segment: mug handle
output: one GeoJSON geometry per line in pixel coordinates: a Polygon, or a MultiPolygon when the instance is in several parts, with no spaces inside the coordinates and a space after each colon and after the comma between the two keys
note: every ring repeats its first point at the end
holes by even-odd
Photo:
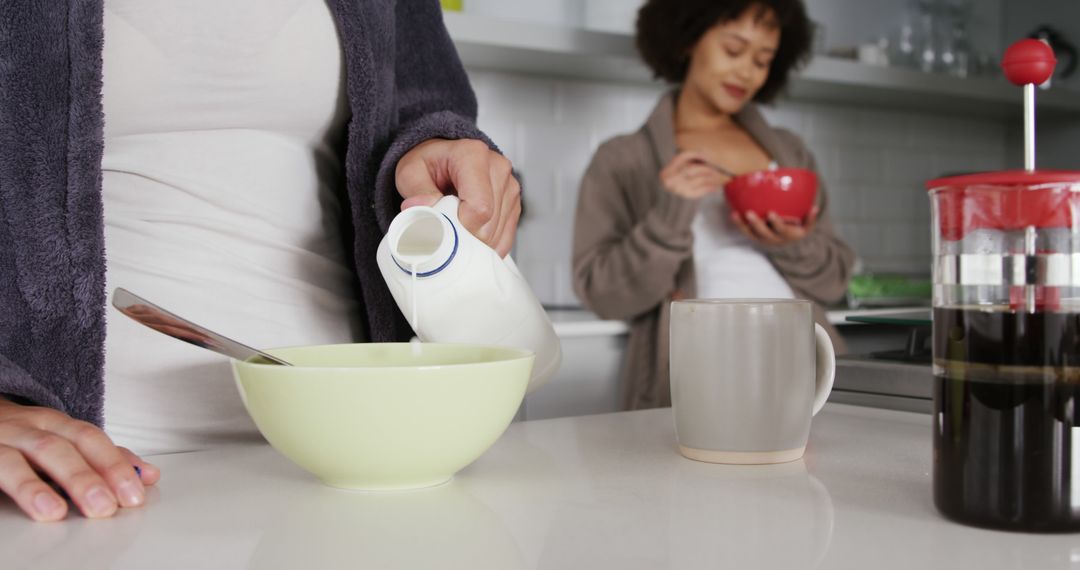
{"type": "Polygon", "coordinates": [[[816,356],[816,372],[815,393],[812,411],[812,415],[816,415],[823,407],[826,402],[834,384],[835,368],[835,352],[832,342],[825,329],[815,322],[816,356]]]}

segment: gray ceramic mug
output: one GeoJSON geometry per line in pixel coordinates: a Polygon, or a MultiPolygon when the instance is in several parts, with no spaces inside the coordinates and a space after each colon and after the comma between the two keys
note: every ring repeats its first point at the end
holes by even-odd
{"type": "Polygon", "coordinates": [[[835,369],[835,352],[826,331],[814,322],[811,302],[791,299],[734,299],[730,300],[685,300],[671,302],[670,361],[672,402],[680,453],[691,459],[719,463],[750,464],[787,462],[802,458],[808,438],[811,417],[822,408],[832,388],[835,369]]]}

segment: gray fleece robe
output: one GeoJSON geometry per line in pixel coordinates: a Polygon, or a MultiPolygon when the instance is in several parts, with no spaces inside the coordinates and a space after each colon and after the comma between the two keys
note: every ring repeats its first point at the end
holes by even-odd
{"type": "MultiPolygon", "coordinates": [[[[103,148],[102,78],[103,0],[3,0],[0,4],[0,393],[18,401],[57,408],[76,418],[102,424],[105,311],[106,296],[101,163],[103,148]]],[[[394,185],[394,169],[401,156],[421,141],[432,138],[488,140],[475,127],[476,100],[444,26],[438,0],[327,0],[339,31],[346,68],[348,102],[355,120],[349,123],[345,156],[345,192],[350,206],[359,297],[366,309],[365,329],[372,342],[408,339],[410,332],[375,265],[375,249],[402,201],[394,185]]]]}

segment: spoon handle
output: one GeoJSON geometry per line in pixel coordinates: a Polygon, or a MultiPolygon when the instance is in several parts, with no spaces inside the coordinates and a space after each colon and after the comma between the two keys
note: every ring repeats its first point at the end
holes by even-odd
{"type": "Polygon", "coordinates": [[[115,288],[111,302],[119,311],[136,321],[154,330],[196,346],[213,351],[238,360],[245,361],[258,357],[272,364],[289,365],[289,363],[209,330],[170,312],[122,288],[115,288]]]}
{"type": "Polygon", "coordinates": [[[733,178],[739,175],[730,170],[718,164],[714,163],[710,161],[701,161],[701,163],[710,168],[726,176],[733,178]]]}
{"type": "Polygon", "coordinates": [[[706,159],[693,159],[694,163],[703,165],[731,178],[736,178],[738,174],[718,164],[706,159]]]}

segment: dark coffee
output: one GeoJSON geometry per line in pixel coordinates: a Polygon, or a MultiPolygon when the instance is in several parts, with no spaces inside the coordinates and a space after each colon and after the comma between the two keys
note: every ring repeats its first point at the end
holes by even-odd
{"type": "Polygon", "coordinates": [[[972,309],[936,308],[934,312],[935,403],[934,438],[934,492],[937,508],[948,517],[973,525],[1031,531],[1057,531],[1080,530],[1080,314],[1055,312],[1030,313],[972,309]]]}

